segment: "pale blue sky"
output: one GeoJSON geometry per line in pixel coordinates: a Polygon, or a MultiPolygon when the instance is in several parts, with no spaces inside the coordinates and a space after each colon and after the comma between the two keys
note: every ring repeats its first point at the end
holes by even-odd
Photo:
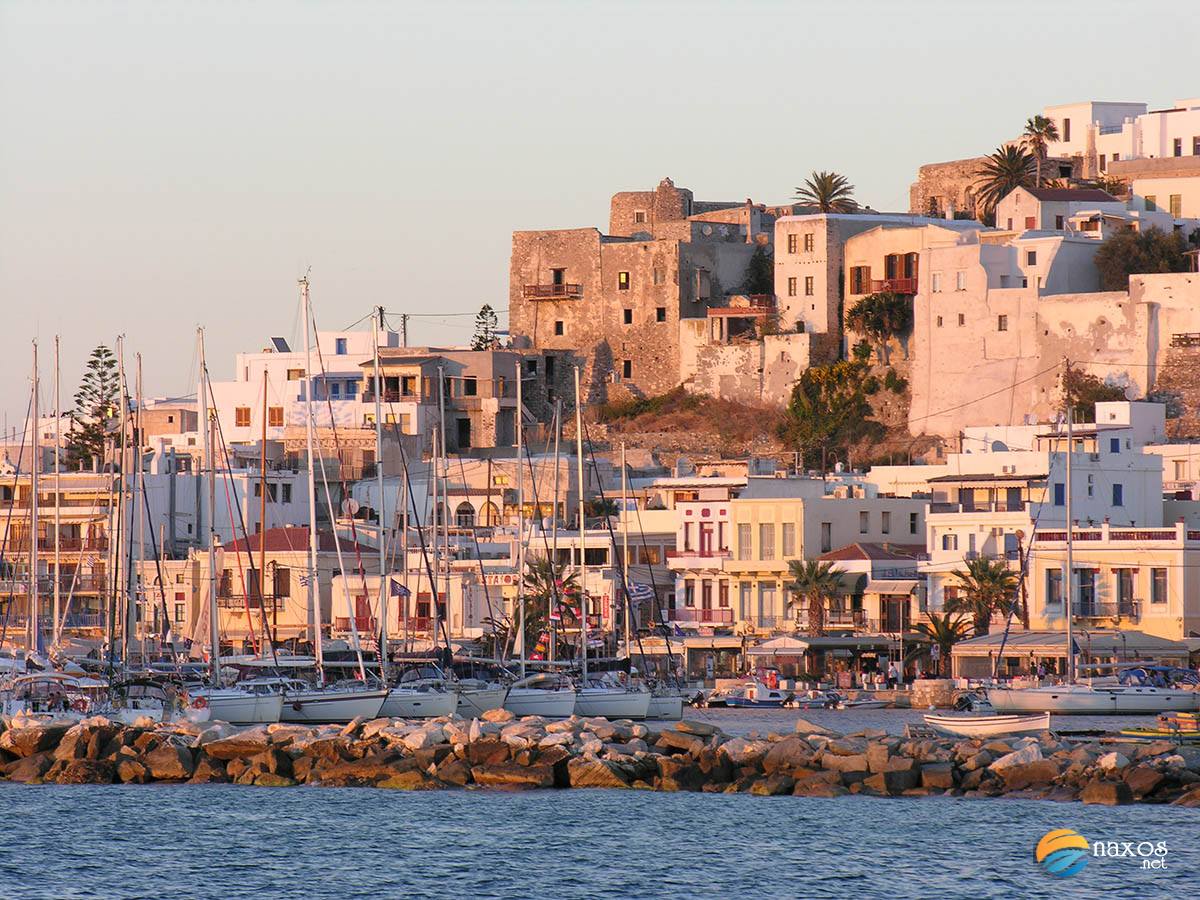
{"type": "MultiPolygon", "coordinates": [[[[414,313],[475,312],[484,301],[505,308],[510,234],[513,229],[605,225],[611,192],[652,187],[666,175],[704,199],[784,201],[812,168],[837,168],[857,184],[859,200],[879,209],[904,209],[917,165],[990,151],[1044,105],[1087,99],[1145,100],[1156,106],[1200,93],[1195,64],[1200,19],[1178,3],[764,2],[557,3],[174,2],[0,2],[0,410],[11,419],[25,411],[30,340],[63,334],[65,379],[72,385],[90,348],[123,332],[130,352],[141,350],[150,394],[192,390],[194,326],[207,325],[213,374],[229,378],[234,351],[259,348],[269,334],[296,335],[295,279],[309,265],[320,327],[347,326],[377,304],[414,313]]],[[[413,321],[414,342],[462,340],[470,318],[413,321]]]]}

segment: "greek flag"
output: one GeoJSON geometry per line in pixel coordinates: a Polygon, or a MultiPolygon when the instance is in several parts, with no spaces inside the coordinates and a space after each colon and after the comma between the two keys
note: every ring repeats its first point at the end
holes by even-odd
{"type": "Polygon", "coordinates": [[[308,587],[313,581],[311,570],[306,570],[298,576],[299,584],[303,587],[308,587]]]}
{"type": "Polygon", "coordinates": [[[655,597],[655,592],[653,586],[634,582],[627,583],[627,595],[630,601],[639,602],[652,601],[655,597]]]}

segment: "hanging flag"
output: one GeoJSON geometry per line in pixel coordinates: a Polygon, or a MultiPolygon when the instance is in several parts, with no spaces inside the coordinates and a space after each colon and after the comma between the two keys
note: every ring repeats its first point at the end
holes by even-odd
{"type": "Polygon", "coordinates": [[[395,598],[406,599],[411,596],[411,591],[404,585],[389,577],[389,590],[390,596],[395,598]]]}
{"type": "Polygon", "coordinates": [[[655,589],[650,585],[633,582],[627,583],[627,595],[629,600],[635,602],[646,602],[655,599],[655,589]]]}
{"type": "Polygon", "coordinates": [[[299,574],[298,578],[299,584],[303,587],[307,587],[313,582],[311,570],[305,570],[299,574]]]}

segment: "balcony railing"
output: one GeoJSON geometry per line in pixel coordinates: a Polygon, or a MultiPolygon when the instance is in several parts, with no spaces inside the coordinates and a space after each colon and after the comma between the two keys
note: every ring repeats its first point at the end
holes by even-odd
{"type": "MultiPolygon", "coordinates": [[[[357,616],[353,618],[354,628],[360,634],[372,634],[378,629],[378,620],[371,616],[357,616]]],[[[334,630],[341,632],[351,632],[351,617],[335,617],[334,622],[334,630]]]]}
{"type": "Polygon", "coordinates": [[[411,632],[426,633],[431,632],[433,619],[429,616],[410,616],[406,619],[401,615],[398,625],[402,632],[405,627],[411,632]]]}
{"type": "Polygon", "coordinates": [[[686,558],[688,557],[705,559],[712,558],[730,558],[732,552],[727,549],[708,549],[704,550],[694,549],[686,549],[682,550],[666,550],[666,557],[670,559],[686,558]]]}
{"type": "MultiPolygon", "coordinates": [[[[390,403],[416,401],[420,399],[417,393],[413,391],[406,391],[387,389],[385,388],[380,394],[380,401],[390,403]]],[[[373,390],[367,389],[362,393],[361,397],[362,403],[373,403],[375,400],[375,394],[373,390]]]]}
{"type": "Polygon", "coordinates": [[[1002,512],[1016,512],[1023,511],[1028,508],[1029,504],[1027,500],[998,500],[994,501],[981,501],[969,503],[955,502],[934,502],[930,504],[930,513],[979,513],[1002,512]]]}
{"type": "Polygon", "coordinates": [[[1076,612],[1077,618],[1121,618],[1136,619],[1139,615],[1141,601],[1136,599],[1117,601],[1086,600],[1081,602],[1076,612]]]}
{"type": "Polygon", "coordinates": [[[683,607],[669,611],[669,620],[688,623],[707,624],[733,624],[733,612],[731,608],[703,608],[683,607]]]}
{"type": "Polygon", "coordinates": [[[260,604],[269,611],[275,611],[283,608],[287,598],[267,596],[260,599],[258,595],[231,594],[227,595],[218,595],[217,606],[222,609],[245,610],[248,606],[253,613],[260,608],[260,604]]]}
{"type": "Polygon", "coordinates": [[[524,299],[533,300],[580,299],[583,293],[583,288],[581,284],[562,283],[558,284],[528,284],[522,286],[522,294],[524,299]]]}
{"type": "Polygon", "coordinates": [[[897,294],[916,294],[918,290],[918,279],[915,277],[904,278],[874,279],[870,281],[871,293],[891,292],[897,294]]]}

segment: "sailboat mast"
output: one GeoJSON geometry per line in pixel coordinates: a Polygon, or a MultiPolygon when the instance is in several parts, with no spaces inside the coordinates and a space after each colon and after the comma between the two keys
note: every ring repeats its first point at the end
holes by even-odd
{"type": "MultiPolygon", "coordinates": [[[[1067,664],[1067,681],[1069,685],[1075,683],[1075,672],[1073,632],[1074,597],[1075,591],[1075,574],[1073,566],[1072,476],[1073,436],[1073,424],[1074,408],[1068,392],[1066,409],[1067,421],[1067,438],[1065,500],[1067,591],[1065,612],[1066,620],[1067,664]]],[[[1069,360],[1066,364],[1067,377],[1063,380],[1069,384],[1070,365],[1069,360]]]]}
{"type": "MultiPolygon", "coordinates": [[[[520,670],[521,679],[526,677],[527,650],[526,645],[526,615],[524,595],[524,561],[525,557],[523,467],[522,453],[523,441],[523,425],[522,404],[523,400],[522,381],[523,372],[522,361],[518,357],[516,365],[516,441],[517,463],[518,523],[517,545],[516,551],[518,574],[517,580],[518,626],[521,643],[520,670]]],[[[551,561],[551,573],[553,573],[553,561],[551,561]]]]}
{"type": "Polygon", "coordinates": [[[145,592],[139,590],[142,583],[142,564],[145,558],[145,543],[146,499],[141,421],[143,405],[142,359],[140,352],[135,355],[136,365],[136,409],[133,426],[135,470],[135,479],[132,489],[134,494],[131,500],[131,511],[138,524],[137,567],[130,565],[131,607],[129,618],[132,631],[138,639],[140,659],[144,662],[146,658],[145,627],[138,631],[137,624],[140,618],[144,622],[146,617],[144,608],[145,592]]]}
{"type": "Polygon", "coordinates": [[[372,319],[375,422],[375,451],[376,479],[379,502],[377,512],[378,530],[379,580],[379,608],[380,612],[379,635],[379,660],[381,672],[386,683],[388,651],[387,645],[388,631],[388,608],[390,580],[387,576],[385,537],[385,512],[381,393],[382,389],[379,336],[384,318],[384,308],[380,305],[372,319]]]}
{"type": "Polygon", "coordinates": [[[549,645],[549,661],[554,662],[556,650],[556,623],[553,616],[555,604],[559,601],[558,588],[558,535],[560,480],[560,449],[562,400],[557,398],[555,406],[554,423],[554,497],[552,511],[552,544],[550,572],[556,583],[552,584],[549,600],[550,607],[548,618],[550,636],[549,645]]]}
{"type": "Polygon", "coordinates": [[[53,621],[51,635],[52,643],[57,646],[61,635],[61,508],[62,504],[61,485],[61,465],[62,461],[60,343],[60,337],[56,335],[54,355],[55,426],[54,481],[55,502],[54,539],[53,621]]]}
{"type": "Polygon", "coordinates": [[[120,436],[120,482],[119,501],[121,513],[121,520],[119,552],[125,564],[122,574],[124,583],[124,605],[121,609],[122,614],[122,662],[128,669],[131,637],[129,625],[130,587],[132,583],[130,573],[132,554],[132,522],[130,518],[133,512],[130,508],[128,467],[129,453],[129,407],[126,375],[124,365],[124,336],[118,338],[118,395],[120,406],[119,426],[120,436]]]}
{"type": "MultiPolygon", "coordinates": [[[[264,365],[263,376],[263,397],[260,457],[260,544],[258,578],[259,583],[258,588],[260,607],[264,612],[265,620],[266,578],[266,533],[268,529],[267,514],[267,500],[268,486],[266,472],[267,429],[269,416],[268,371],[264,365]]],[[[269,646],[273,648],[275,640],[275,626],[277,622],[276,599],[272,590],[272,609],[273,613],[271,633],[267,637],[269,646]]],[[[249,539],[247,535],[247,549],[249,552],[249,539]]]]}
{"type": "Polygon", "coordinates": [[[309,605],[318,676],[323,683],[324,677],[322,636],[322,617],[320,606],[317,566],[317,550],[316,497],[314,463],[314,433],[312,415],[312,405],[315,383],[312,370],[310,326],[311,320],[308,276],[304,275],[299,281],[301,289],[305,361],[305,420],[306,426],[307,478],[309,498],[309,571],[307,600],[309,605]]]}
{"type": "Polygon", "coordinates": [[[631,658],[630,635],[631,624],[630,599],[628,595],[629,579],[628,514],[626,453],[625,444],[622,440],[621,447],[622,493],[621,521],[622,525],[622,554],[623,588],[626,595],[623,602],[624,616],[624,636],[627,657],[631,658]]]}
{"type": "Polygon", "coordinates": [[[582,424],[582,408],[580,392],[580,370],[576,365],[574,372],[578,492],[579,582],[580,604],[579,608],[581,644],[582,688],[587,686],[588,627],[588,612],[584,539],[585,530],[583,433],[582,424]]]}
{"type": "Polygon", "coordinates": [[[38,651],[39,623],[38,557],[39,473],[39,396],[38,347],[35,340],[33,344],[32,401],[31,415],[32,435],[32,443],[30,518],[29,599],[30,607],[29,630],[29,649],[32,654],[38,651]]]}
{"type": "Polygon", "coordinates": [[[207,547],[208,569],[208,596],[210,655],[210,678],[214,688],[220,687],[219,636],[219,622],[217,604],[216,539],[215,518],[215,468],[210,426],[210,409],[208,404],[207,375],[203,329],[198,329],[199,378],[197,400],[198,424],[202,431],[202,446],[203,464],[208,480],[208,536],[207,547]]]}
{"type": "MultiPolygon", "coordinates": [[[[446,437],[446,416],[445,409],[446,389],[444,367],[439,365],[439,374],[440,470],[442,482],[442,508],[441,512],[443,561],[445,575],[441,595],[441,602],[445,607],[446,617],[449,618],[450,597],[450,554],[449,531],[448,460],[446,437]]],[[[435,647],[438,633],[436,630],[434,636],[435,647]]]]}

